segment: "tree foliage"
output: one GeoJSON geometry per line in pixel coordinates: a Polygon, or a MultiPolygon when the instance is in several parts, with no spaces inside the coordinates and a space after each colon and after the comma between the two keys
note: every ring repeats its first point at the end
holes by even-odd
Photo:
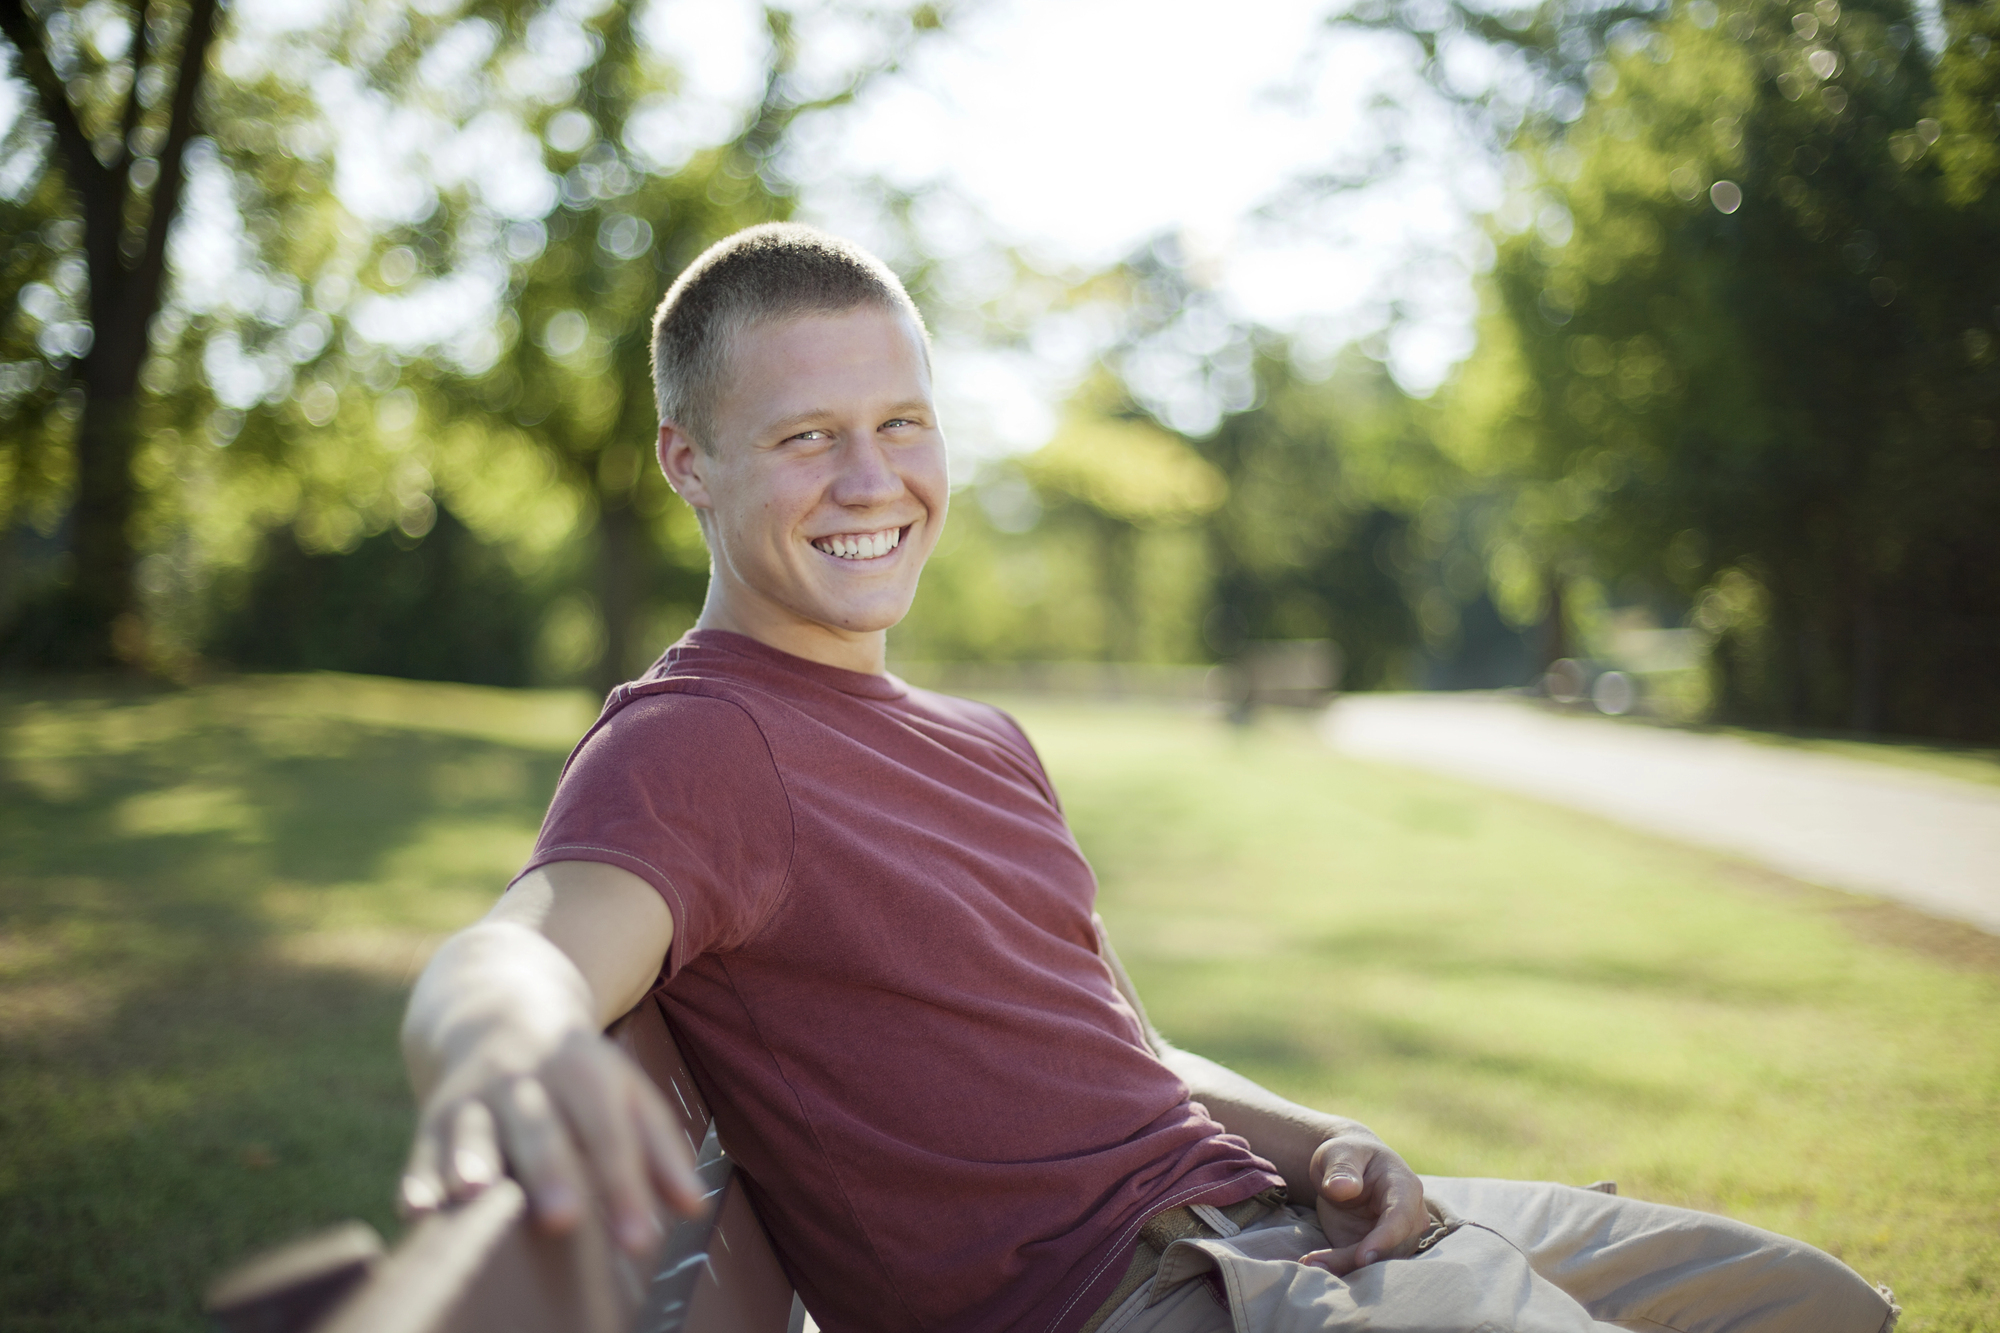
{"type": "Polygon", "coordinates": [[[1751,1],[1720,6],[1698,3],[1611,31],[1574,123],[1528,118],[1514,143],[1518,188],[1499,222],[1491,307],[1444,438],[1467,467],[1506,477],[1518,488],[1506,538],[1550,577],[1585,571],[1640,599],[1692,606],[1697,624],[1715,637],[1719,705],[1735,718],[1798,725],[1988,737],[2000,730],[2000,698],[1990,666],[2000,648],[1999,452],[1993,447],[2000,388],[1993,352],[2000,282],[1992,192],[1971,187],[1970,130],[1940,154],[1940,68],[1914,39],[1913,14],[1899,5],[1821,3],[1801,10],[1751,1]]]}
{"type": "Polygon", "coordinates": [[[1228,498],[1206,524],[1213,582],[1206,632],[1211,649],[1226,658],[1245,640],[1330,638],[1341,646],[1346,689],[1406,686],[1422,681],[1424,660],[1445,663],[1459,654],[1461,612],[1483,594],[1483,580],[1447,590],[1445,572],[1452,567],[1458,522],[1455,505],[1466,490],[1466,478],[1434,445],[1427,407],[1402,394],[1379,363],[1351,351],[1320,375],[1302,375],[1282,343],[1268,338],[1254,368],[1260,391],[1253,407],[1230,416],[1196,446],[1228,481],[1228,498]]]}
{"type": "MultiPolygon", "coordinates": [[[[554,607],[556,675],[619,677],[699,601],[705,565],[694,530],[647,463],[653,429],[646,362],[649,314],[666,282],[707,243],[743,224],[787,214],[793,193],[780,158],[797,117],[842,102],[944,18],[940,6],[830,6],[802,20],[779,6],[763,8],[767,54],[763,94],[722,122],[681,96],[686,74],[641,28],[660,21],[651,7],[523,0],[367,1],[314,15],[263,6],[233,12],[188,64],[180,172],[149,164],[150,107],[176,85],[149,72],[187,22],[169,0],[83,6],[49,0],[6,29],[20,51],[53,50],[66,72],[8,132],[0,204],[9,214],[7,366],[0,374],[0,412],[6,415],[4,519],[19,555],[47,554],[39,572],[14,558],[0,593],[17,660],[153,661],[223,646],[230,626],[276,593],[255,571],[277,551],[444,567],[414,551],[443,512],[465,521],[472,541],[504,553],[510,588],[554,607]],[[115,325],[138,338],[124,388],[103,369],[104,323],[89,303],[110,290],[85,242],[99,205],[60,146],[64,106],[88,123],[139,114],[133,190],[185,183],[188,223],[173,234],[173,279],[115,325]],[[115,418],[98,492],[86,483],[95,425],[115,418]],[[127,22],[156,34],[149,46],[116,40],[127,22]],[[800,62],[807,39],[841,55],[800,62]],[[126,406],[91,415],[105,392],[126,406]],[[125,516],[92,527],[94,507],[125,516]]],[[[164,238],[175,210],[146,214],[164,238]]]]}
{"type": "Polygon", "coordinates": [[[133,515],[132,458],[136,442],[139,372],[146,356],[148,326],[162,299],[169,231],[178,213],[217,12],[217,0],[109,9],[48,2],[34,16],[16,0],[0,5],[0,25],[40,113],[40,124],[17,122],[8,135],[8,172],[16,178],[7,207],[17,240],[7,276],[14,313],[0,412],[34,420],[14,446],[9,481],[32,502],[64,480],[72,487],[73,582],[40,649],[55,658],[96,664],[133,651],[137,635],[129,528],[133,515]],[[59,162],[57,181],[37,159],[46,155],[59,162]],[[83,392],[63,402],[72,375],[83,392]],[[33,142],[44,126],[54,146],[33,142]],[[68,459],[51,456],[68,444],[68,459]]]}
{"type": "Polygon", "coordinates": [[[1932,115],[1941,128],[1937,152],[1953,203],[1975,205],[2000,179],[2000,51],[2000,4],[1956,1],[1943,5],[1941,14],[1946,45],[1939,58],[1932,115]]]}
{"type": "MultiPolygon", "coordinates": [[[[369,494],[368,475],[398,472],[375,448],[326,448],[331,412],[292,397],[305,375],[363,371],[386,393],[394,371],[353,328],[347,307],[391,217],[438,217],[441,197],[468,192],[464,172],[409,179],[387,210],[354,209],[335,187],[343,152],[359,146],[391,158],[409,145],[366,144],[359,122],[396,123],[401,130],[463,129],[472,116],[461,90],[491,85],[526,37],[533,9],[507,0],[417,9],[386,0],[297,13],[278,7],[222,11],[206,0],[6,5],[4,29],[30,104],[10,125],[0,207],[17,210],[21,241],[3,327],[14,340],[0,394],[7,462],[0,512],[17,542],[54,548],[45,570],[9,570],[9,657],[44,664],[156,663],[161,654],[161,608],[206,576],[215,557],[245,559],[264,528],[302,514],[379,510],[392,492],[407,504],[418,489],[407,475],[369,494]]],[[[445,251],[462,257],[480,238],[445,234],[445,251]]],[[[348,432],[345,442],[364,447],[377,432],[348,432]]]]}

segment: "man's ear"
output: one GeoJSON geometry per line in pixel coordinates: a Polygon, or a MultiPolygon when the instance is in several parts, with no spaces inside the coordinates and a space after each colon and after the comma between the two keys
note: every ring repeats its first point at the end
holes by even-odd
{"type": "Polygon", "coordinates": [[[672,422],[661,424],[658,437],[657,456],[663,473],[675,491],[696,510],[706,510],[714,507],[703,476],[707,459],[690,435],[672,422]]]}

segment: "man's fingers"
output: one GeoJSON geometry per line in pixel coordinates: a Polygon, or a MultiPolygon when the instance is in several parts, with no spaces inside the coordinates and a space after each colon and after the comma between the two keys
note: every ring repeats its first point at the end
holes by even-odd
{"type": "Polygon", "coordinates": [[[475,1196],[500,1176],[501,1155],[492,1112],[484,1103],[475,1100],[460,1104],[449,1116],[450,1133],[443,1146],[440,1174],[450,1197],[458,1202],[475,1196]]]}
{"type": "Polygon", "coordinates": [[[399,1181],[398,1196],[399,1213],[406,1218],[415,1218],[435,1211],[446,1200],[446,1192],[437,1166],[438,1146],[432,1132],[427,1125],[421,1130],[399,1181]]]}
{"type": "Polygon", "coordinates": [[[1383,1259],[1410,1254],[1428,1225],[1421,1182],[1397,1155],[1370,1138],[1329,1138],[1315,1153],[1309,1167],[1319,1183],[1319,1219],[1330,1241],[1340,1242],[1362,1233],[1353,1245],[1340,1245],[1306,1256],[1305,1261],[1341,1276],[1383,1259]]]}
{"type": "Polygon", "coordinates": [[[526,1189],[539,1222],[550,1231],[568,1231],[581,1220],[584,1200],[580,1173],[564,1127],[540,1081],[524,1077],[515,1080],[496,1097],[494,1106],[512,1172],[526,1189]]]}
{"type": "Polygon", "coordinates": [[[1406,1169],[1390,1172],[1383,1186],[1383,1203],[1374,1228],[1355,1246],[1364,1265],[1382,1258],[1407,1254],[1428,1227],[1429,1215],[1424,1207],[1421,1183],[1406,1169]]]}
{"type": "Polygon", "coordinates": [[[694,1216],[703,1211],[706,1186],[694,1168],[694,1155],[687,1142],[687,1137],[651,1083],[635,1080],[633,1087],[634,1114],[639,1127],[641,1146],[651,1178],[662,1196],[674,1210],[684,1216],[694,1216]]]}
{"type": "Polygon", "coordinates": [[[1358,1246],[1347,1246],[1311,1252],[1301,1257],[1300,1262],[1305,1265],[1321,1268],[1338,1277],[1344,1277],[1364,1266],[1358,1246]]]}
{"type": "Polygon", "coordinates": [[[1333,1202],[1346,1204],[1360,1197],[1365,1187],[1366,1173],[1372,1154],[1365,1147],[1330,1139],[1316,1152],[1313,1169],[1318,1180],[1320,1193],[1333,1202]]]}
{"type": "Polygon", "coordinates": [[[522,1184],[540,1226],[559,1233],[578,1225],[596,1197],[619,1244],[636,1255],[652,1249],[661,1237],[660,1200],[685,1216],[703,1209],[705,1191],[679,1130],[647,1078],[597,1032],[578,1032],[542,1058],[534,1074],[484,1070],[463,1080],[466,1088],[441,1095],[427,1110],[405,1171],[399,1197],[405,1215],[419,1215],[477,1195],[506,1171],[522,1184]]]}
{"type": "Polygon", "coordinates": [[[581,1153],[604,1198],[620,1243],[630,1252],[641,1253],[659,1237],[659,1227],[651,1206],[649,1173],[642,1157],[626,1072],[615,1062],[623,1059],[606,1046],[602,1058],[595,1052],[565,1062],[561,1108],[575,1131],[581,1153]]]}

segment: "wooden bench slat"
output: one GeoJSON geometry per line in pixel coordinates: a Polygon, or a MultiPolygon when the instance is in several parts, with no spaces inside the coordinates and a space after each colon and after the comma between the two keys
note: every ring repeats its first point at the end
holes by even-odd
{"type": "Polygon", "coordinates": [[[292,1333],[319,1320],[372,1272],[385,1255],[382,1240],[372,1227],[358,1221],[341,1224],[241,1264],[210,1286],[204,1297],[204,1308],[230,1333],[292,1333]]]}

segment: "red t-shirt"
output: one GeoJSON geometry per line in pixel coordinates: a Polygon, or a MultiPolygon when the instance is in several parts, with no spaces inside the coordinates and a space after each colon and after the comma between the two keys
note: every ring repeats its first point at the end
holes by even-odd
{"type": "Polygon", "coordinates": [[[1088,1318],[1121,1277],[1144,1219],[1176,1203],[1234,1203],[1282,1179],[1189,1099],[1188,1088],[1154,1058],[1097,949],[1092,917],[1095,883],[1033,748],[1008,716],[991,707],[800,659],[737,634],[694,631],[639,680],[619,688],[570,758],[528,868],[558,860],[602,860],[634,872],[660,891],[675,920],[662,991],[678,1040],[792,1278],[827,1333],[1066,1333],[1088,1318]]]}

